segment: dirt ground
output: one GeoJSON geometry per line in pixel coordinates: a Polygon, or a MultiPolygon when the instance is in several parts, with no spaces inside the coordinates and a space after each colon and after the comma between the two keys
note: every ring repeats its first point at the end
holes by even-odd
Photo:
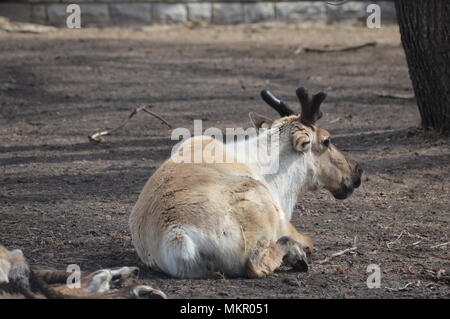
{"type": "Polygon", "coordinates": [[[32,263],[61,268],[76,262],[84,270],[127,265],[139,265],[142,282],[161,288],[169,297],[176,298],[449,298],[449,243],[450,141],[416,134],[419,118],[397,29],[391,26],[375,30],[356,27],[314,27],[269,25],[256,26],[188,28],[183,26],[143,28],[139,29],[65,30],[43,34],[0,33],[0,242],[9,248],[21,248],[32,263]],[[272,117],[276,114],[259,99],[260,89],[268,88],[296,106],[294,92],[299,85],[312,91],[325,90],[329,95],[323,106],[324,116],[319,125],[332,133],[333,142],[364,167],[363,185],[348,200],[338,201],[325,191],[301,195],[292,222],[313,238],[317,249],[307,273],[296,273],[284,268],[266,279],[240,279],[178,280],[148,269],[139,261],[131,243],[127,218],[146,180],[169,155],[176,141],[170,140],[170,131],[153,118],[139,113],[127,127],[96,145],[88,141],[88,134],[118,125],[133,108],[148,102],[175,127],[193,128],[193,119],[203,119],[203,127],[249,127],[248,112],[253,110],[272,117]],[[379,45],[355,51],[330,53],[308,53],[303,49],[364,44],[375,40],[379,45]],[[381,289],[369,289],[366,284],[368,264],[378,264],[381,270],[381,289]],[[318,263],[331,254],[352,247],[355,236],[358,250],[318,263]]]}

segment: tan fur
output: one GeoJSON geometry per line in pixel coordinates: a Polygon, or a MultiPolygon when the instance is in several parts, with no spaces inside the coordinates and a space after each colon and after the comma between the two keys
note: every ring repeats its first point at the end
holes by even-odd
{"type": "MultiPolygon", "coordinates": [[[[164,162],[148,181],[144,187],[134,207],[129,220],[134,245],[142,261],[152,267],[178,277],[204,277],[213,271],[220,271],[229,275],[259,277],[270,273],[279,266],[284,255],[288,253],[275,244],[280,237],[287,236],[295,241],[297,246],[309,255],[313,250],[312,242],[308,236],[299,233],[289,221],[282,218],[284,213],[279,205],[274,199],[273,191],[255,175],[250,166],[244,163],[181,163],[177,160],[185,155],[194,162],[194,150],[202,151],[209,147],[214,150],[213,157],[223,158],[224,150],[222,143],[210,137],[201,136],[188,139],[173,157],[164,162]]],[[[309,127],[301,124],[298,116],[289,116],[268,124],[263,116],[249,114],[258,126],[270,125],[281,132],[281,143],[292,143],[291,152],[308,152],[320,159],[315,162],[316,168],[311,180],[321,179],[307,187],[314,189],[320,184],[335,192],[339,191],[336,185],[355,174],[351,166],[336,148],[325,149],[320,146],[321,140],[329,133],[314,126],[309,127]],[[309,144],[302,144],[305,140],[309,140],[309,144]]],[[[298,196],[302,189],[294,190],[294,196],[298,196]]]]}

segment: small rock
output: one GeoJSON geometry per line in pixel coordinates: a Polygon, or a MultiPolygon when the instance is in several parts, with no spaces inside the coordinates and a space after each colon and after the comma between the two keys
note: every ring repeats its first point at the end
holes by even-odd
{"type": "Polygon", "coordinates": [[[295,278],[284,278],[283,280],[283,284],[284,283],[288,285],[296,287],[300,287],[301,285],[299,281],[295,278]]]}

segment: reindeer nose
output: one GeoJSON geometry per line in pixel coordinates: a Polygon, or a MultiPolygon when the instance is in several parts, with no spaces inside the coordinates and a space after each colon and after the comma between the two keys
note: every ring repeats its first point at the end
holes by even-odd
{"type": "Polygon", "coordinates": [[[363,171],[359,164],[356,164],[355,170],[356,174],[356,178],[353,183],[354,188],[358,188],[361,184],[361,178],[363,171]]]}
{"type": "Polygon", "coordinates": [[[359,177],[361,177],[363,172],[363,170],[359,164],[357,164],[355,170],[359,177]]]}

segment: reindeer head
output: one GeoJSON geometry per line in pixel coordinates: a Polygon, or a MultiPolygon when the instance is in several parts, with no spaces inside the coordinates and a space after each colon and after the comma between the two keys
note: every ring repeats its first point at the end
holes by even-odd
{"type": "Polygon", "coordinates": [[[269,128],[278,129],[280,133],[280,141],[292,158],[307,165],[308,177],[306,185],[311,190],[324,188],[331,192],[336,199],[344,199],[351,195],[354,189],[360,186],[362,171],[358,163],[352,160],[347,160],[337,147],[332,144],[329,132],[318,127],[315,122],[321,118],[320,106],[326,97],[326,93],[320,92],[310,97],[305,88],[298,88],[296,93],[301,106],[301,114],[297,114],[284,102],[274,96],[267,89],[261,92],[262,99],[280,114],[281,118],[274,121],[251,111],[250,117],[256,128],[269,128]]]}

